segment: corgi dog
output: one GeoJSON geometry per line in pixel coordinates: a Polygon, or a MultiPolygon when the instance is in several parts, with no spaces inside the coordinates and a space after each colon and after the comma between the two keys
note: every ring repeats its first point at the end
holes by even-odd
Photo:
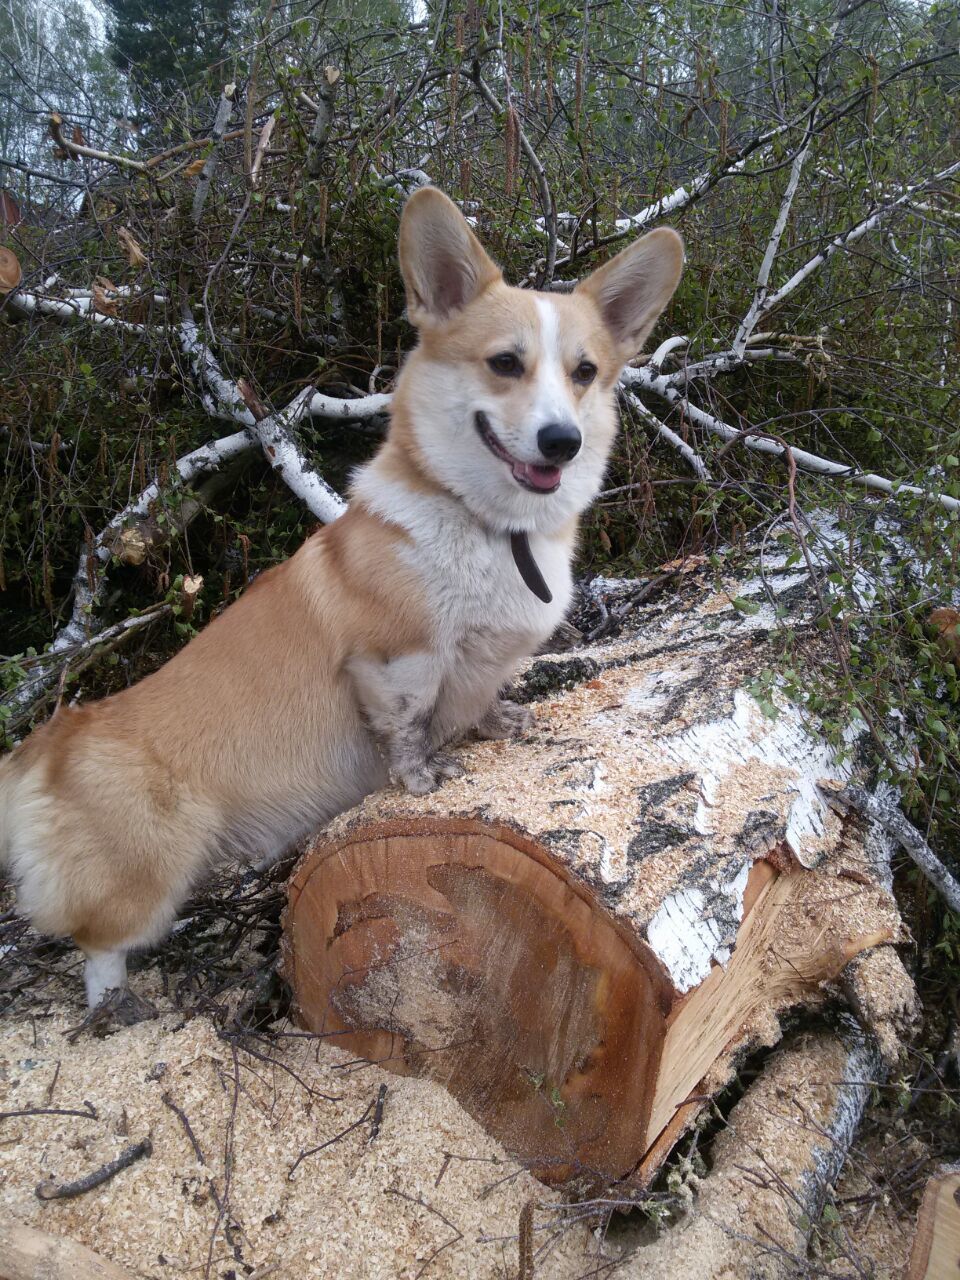
{"type": "Polygon", "coordinates": [[[617,423],[614,387],[623,364],[635,355],[678,284],[684,255],[679,234],[661,227],[633,243],[564,296],[509,287],[455,205],[436,188],[415,193],[404,208],[398,246],[409,316],[420,338],[397,379],[388,435],[376,455],[355,474],[346,514],[308,538],[292,558],[267,572],[162,668],[128,689],[91,704],[61,708],[0,764],[0,855],[11,870],[21,909],[42,933],[71,937],[85,955],[84,981],[90,1007],[126,983],[126,954],[160,940],[198,879],[219,859],[274,859],[343,810],[391,780],[420,795],[461,770],[444,746],[471,731],[483,737],[518,737],[532,724],[531,712],[499,696],[519,664],[549,638],[569,606],[578,518],[600,490],[617,423]]]}

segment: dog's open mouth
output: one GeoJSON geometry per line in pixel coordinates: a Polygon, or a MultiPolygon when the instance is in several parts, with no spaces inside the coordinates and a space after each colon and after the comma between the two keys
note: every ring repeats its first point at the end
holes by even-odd
{"type": "Polygon", "coordinates": [[[547,494],[555,492],[561,482],[561,469],[556,465],[525,463],[514,457],[501,443],[493,431],[484,412],[476,412],[475,423],[478,433],[492,453],[510,466],[514,479],[523,487],[533,492],[547,494]]]}

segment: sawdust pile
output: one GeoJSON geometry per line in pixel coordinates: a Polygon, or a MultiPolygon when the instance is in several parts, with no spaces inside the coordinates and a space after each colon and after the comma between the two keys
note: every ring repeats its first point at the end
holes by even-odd
{"type": "Polygon", "coordinates": [[[78,1008],[59,1004],[49,1015],[0,1020],[0,1109],[6,1112],[43,1108],[83,1111],[89,1101],[97,1119],[74,1115],[5,1116],[0,1126],[0,1212],[47,1231],[70,1237],[150,1280],[176,1276],[289,1280],[476,1277],[516,1276],[518,1223],[525,1203],[536,1201],[536,1276],[557,1280],[580,1275],[595,1262],[595,1243],[584,1225],[566,1226],[562,1203],[506,1156],[439,1085],[390,1075],[293,1031],[276,1042],[253,1041],[247,1050],[219,1037],[209,1020],[168,1014],[100,1040],[86,1034],[71,1045],[63,1033],[78,1020],[78,1008]],[[98,1168],[147,1136],[153,1152],[102,1186],[75,1199],[41,1203],[34,1190],[42,1180],[72,1181],[98,1168]],[[371,1141],[374,1107],[382,1083],[387,1085],[379,1134],[371,1141]],[[318,1149],[289,1174],[302,1151],[318,1149]],[[191,1142],[182,1117],[188,1121],[201,1157],[191,1142]]]}

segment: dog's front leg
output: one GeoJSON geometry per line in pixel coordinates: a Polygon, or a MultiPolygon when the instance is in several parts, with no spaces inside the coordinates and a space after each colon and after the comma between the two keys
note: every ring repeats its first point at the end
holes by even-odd
{"type": "Polygon", "coordinates": [[[532,729],[536,723],[536,716],[530,709],[505,698],[497,698],[489,707],[477,724],[475,729],[476,737],[483,739],[501,739],[520,738],[532,729]]]}
{"type": "Polygon", "coordinates": [[[436,789],[444,779],[460,775],[464,770],[454,757],[435,750],[434,718],[443,672],[439,658],[430,652],[403,655],[384,661],[366,658],[353,658],[348,665],[364,716],[383,749],[391,775],[413,794],[425,794],[436,789]]]}

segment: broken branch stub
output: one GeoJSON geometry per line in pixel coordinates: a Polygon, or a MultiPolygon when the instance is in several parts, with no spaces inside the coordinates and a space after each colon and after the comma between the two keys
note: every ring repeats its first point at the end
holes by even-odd
{"type": "Polygon", "coordinates": [[[468,775],[423,798],[383,791],[334,821],[304,855],[291,880],[285,922],[285,970],[304,1024],[340,1047],[399,1072],[433,1077],[545,1182],[592,1185],[630,1176],[646,1184],[706,1099],[724,1085],[743,1050],[779,1039],[778,1014],[793,1006],[815,1007],[854,955],[898,938],[899,918],[887,886],[889,846],[875,827],[843,820],[816,790],[820,775],[851,776],[788,703],[771,719],[746,690],[770,636],[764,606],[745,616],[730,603],[751,589],[741,582],[719,592],[687,578],[671,604],[650,606],[651,626],[629,640],[540,659],[525,674],[526,689],[543,693],[537,732],[521,742],[476,745],[467,750],[468,775]]]}

